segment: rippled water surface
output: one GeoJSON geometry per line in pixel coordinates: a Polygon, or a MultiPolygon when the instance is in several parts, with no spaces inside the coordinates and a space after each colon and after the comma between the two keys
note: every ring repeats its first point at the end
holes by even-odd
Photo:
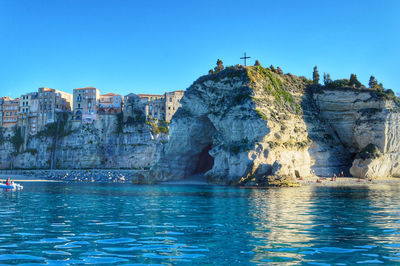
{"type": "Polygon", "coordinates": [[[225,187],[191,186],[140,186],[105,184],[32,183],[24,183],[24,190],[20,192],[0,191],[0,264],[51,264],[55,265],[104,264],[233,264],[269,264],[280,263],[291,264],[340,265],[362,263],[400,264],[400,186],[350,187],[312,187],[269,189],[245,189],[225,187]]]}

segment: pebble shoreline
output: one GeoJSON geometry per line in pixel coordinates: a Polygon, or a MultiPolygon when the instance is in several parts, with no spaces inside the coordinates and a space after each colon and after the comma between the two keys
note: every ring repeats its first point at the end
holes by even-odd
{"type": "Polygon", "coordinates": [[[136,180],[138,175],[147,170],[121,170],[111,169],[107,170],[103,169],[90,169],[86,170],[23,170],[17,174],[9,173],[1,173],[1,177],[12,177],[16,175],[32,178],[51,180],[77,182],[100,182],[109,183],[120,182],[118,183],[132,182],[132,180],[136,180]]]}
{"type": "Polygon", "coordinates": [[[366,179],[360,179],[353,177],[337,177],[335,181],[331,181],[331,177],[327,177],[325,178],[310,178],[302,180],[297,180],[301,185],[305,186],[309,185],[310,186],[339,186],[352,185],[350,186],[359,185],[366,185],[387,184],[400,184],[400,178],[387,177],[387,178],[374,179],[370,180],[366,179]],[[317,180],[320,180],[321,182],[317,182],[317,180]]]}
{"type": "MultiPolygon", "coordinates": [[[[18,171],[18,173],[14,173],[0,172],[0,176],[3,178],[10,177],[14,180],[16,176],[26,177],[32,179],[56,181],[77,182],[87,182],[110,183],[138,183],[138,177],[149,170],[136,170],[102,169],[90,169],[86,170],[26,170],[18,171]]],[[[390,177],[386,178],[370,180],[351,177],[339,177],[332,182],[331,177],[320,178],[312,177],[301,180],[297,179],[297,182],[304,186],[344,186],[386,184],[400,184],[400,178],[394,178],[390,177]],[[316,181],[320,179],[320,183],[316,181]]],[[[185,184],[184,180],[180,181],[175,181],[170,184],[185,184]]],[[[202,182],[203,185],[208,183],[202,182]]]]}

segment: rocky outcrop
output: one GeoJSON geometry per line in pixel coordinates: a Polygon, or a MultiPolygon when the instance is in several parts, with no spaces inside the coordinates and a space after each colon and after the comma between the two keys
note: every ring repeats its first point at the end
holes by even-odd
{"type": "MultiPolygon", "coordinates": [[[[166,126],[161,128],[153,121],[147,121],[140,110],[138,99],[134,94],[126,99],[125,120],[122,115],[101,115],[100,119],[89,125],[71,121],[66,123],[58,135],[42,133],[26,139],[22,146],[18,138],[12,138],[13,132],[4,132],[0,136],[0,150],[1,168],[80,169],[100,168],[107,169],[152,169],[131,173],[128,179],[135,183],[155,183],[163,181],[183,179],[192,175],[203,174],[209,183],[251,186],[296,186],[299,178],[314,178],[342,173],[362,178],[400,177],[400,112],[397,98],[387,92],[343,85],[327,87],[314,84],[306,78],[288,74],[284,75],[260,66],[235,66],[200,78],[189,87],[181,101],[182,106],[177,110],[170,124],[169,137],[159,132],[168,132],[166,126]]],[[[91,181],[92,175],[88,174],[83,177],[91,181]]]]}
{"type": "Polygon", "coordinates": [[[153,134],[151,127],[143,121],[128,123],[123,121],[121,116],[113,115],[100,115],[98,120],[94,121],[93,124],[83,124],[80,122],[68,121],[63,132],[61,132],[54,144],[54,137],[52,132],[42,132],[25,140],[25,144],[17,152],[9,137],[0,147],[0,154],[2,161],[2,168],[25,169],[51,169],[51,160],[53,160],[54,169],[88,169],[95,168],[118,169],[145,169],[151,167],[156,160],[164,143],[168,140],[168,136],[161,134],[153,134]]]}
{"type": "MultiPolygon", "coordinates": [[[[163,151],[158,162],[151,170],[147,178],[148,183],[181,179],[196,173],[203,172],[210,183],[249,185],[274,183],[278,180],[284,180],[287,184],[290,177],[294,182],[296,177],[311,177],[317,175],[330,176],[343,172],[348,175],[351,167],[352,174],[362,177],[372,176],[356,169],[360,163],[359,159],[353,160],[358,153],[369,144],[376,144],[382,152],[384,158],[391,157],[388,165],[382,169],[373,171],[395,176],[397,150],[400,143],[398,139],[398,115],[393,100],[386,100],[372,90],[349,87],[337,89],[314,85],[307,78],[280,74],[259,66],[249,67],[236,66],[199,78],[186,92],[181,102],[182,106],[175,115],[170,126],[170,140],[163,151]]],[[[365,165],[375,169],[375,165],[364,161],[365,165]]]]}
{"type": "Polygon", "coordinates": [[[400,123],[400,117],[399,108],[395,102],[380,95],[377,92],[366,89],[360,90],[347,88],[340,90],[336,89],[322,90],[314,94],[314,98],[320,108],[322,116],[328,120],[343,145],[355,158],[350,169],[351,176],[363,178],[400,177],[400,133],[399,129],[400,123]],[[371,156],[367,156],[368,147],[376,147],[377,151],[371,156]]]}

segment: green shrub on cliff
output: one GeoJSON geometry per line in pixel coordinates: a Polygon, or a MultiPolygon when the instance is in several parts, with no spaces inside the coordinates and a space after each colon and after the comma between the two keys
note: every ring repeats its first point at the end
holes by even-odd
{"type": "Polygon", "coordinates": [[[13,135],[10,139],[11,144],[12,143],[14,147],[16,152],[20,152],[19,151],[21,147],[24,142],[24,139],[22,135],[22,131],[20,127],[16,127],[15,126],[13,135]]]}
{"type": "Polygon", "coordinates": [[[117,117],[116,124],[116,133],[119,134],[123,132],[123,123],[124,125],[123,118],[123,113],[119,113],[115,116],[117,117]]]}
{"type": "Polygon", "coordinates": [[[350,76],[349,85],[352,86],[357,87],[355,88],[360,88],[362,86],[361,82],[359,82],[356,75],[355,74],[351,74],[350,76]]]}
{"type": "Polygon", "coordinates": [[[287,104],[293,112],[300,113],[301,111],[301,106],[297,103],[295,101],[291,93],[285,89],[280,76],[268,68],[264,68],[260,66],[255,66],[251,68],[251,70],[249,73],[250,79],[257,82],[257,75],[251,71],[255,71],[259,75],[265,80],[265,90],[269,95],[273,95],[278,103],[283,106],[287,104]]]}
{"type": "Polygon", "coordinates": [[[148,124],[151,128],[151,132],[154,134],[160,134],[162,133],[168,135],[169,133],[169,123],[166,121],[161,120],[157,121],[157,120],[150,119],[145,123],[148,124]]]}
{"type": "Polygon", "coordinates": [[[262,118],[264,120],[268,120],[268,117],[262,112],[258,109],[255,109],[255,110],[261,119],[262,118]]]}
{"type": "Polygon", "coordinates": [[[327,87],[334,88],[342,88],[350,86],[350,81],[347,79],[337,79],[339,80],[335,80],[326,85],[327,87]]]}
{"type": "Polygon", "coordinates": [[[397,106],[400,106],[400,98],[396,96],[393,90],[392,89],[389,89],[385,90],[378,90],[374,92],[376,96],[384,100],[393,100],[397,106]]]}
{"type": "Polygon", "coordinates": [[[38,132],[37,135],[38,136],[50,137],[54,137],[57,135],[58,138],[62,138],[71,134],[72,132],[68,125],[68,120],[69,118],[68,113],[64,112],[57,114],[57,121],[52,123],[46,124],[43,130],[38,132]]]}
{"type": "Polygon", "coordinates": [[[4,128],[0,127],[0,144],[1,146],[4,142],[5,140],[4,131],[3,133],[3,129],[4,128]]]}

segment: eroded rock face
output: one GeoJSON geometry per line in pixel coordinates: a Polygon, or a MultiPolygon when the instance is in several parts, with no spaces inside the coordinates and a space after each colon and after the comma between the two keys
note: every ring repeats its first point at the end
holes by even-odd
{"type": "Polygon", "coordinates": [[[400,133],[399,129],[400,123],[400,116],[397,105],[392,101],[382,99],[378,97],[374,91],[363,89],[365,90],[334,90],[324,90],[314,93],[314,98],[320,109],[323,117],[327,119],[346,149],[356,157],[353,162],[350,171],[351,175],[362,178],[379,178],[392,176],[396,177],[400,176],[399,168],[400,156],[400,133]],[[355,156],[364,150],[370,144],[374,145],[379,149],[380,155],[376,158],[358,158],[355,156]]]}
{"type": "MultiPolygon", "coordinates": [[[[260,67],[246,68],[238,67],[225,70],[220,73],[203,77],[196,81],[186,92],[182,102],[182,106],[171,121],[170,140],[157,165],[153,168],[149,178],[155,178],[156,181],[176,179],[182,179],[194,173],[196,164],[199,159],[199,153],[207,146],[211,146],[209,153],[214,161],[212,169],[203,169],[209,182],[221,184],[242,184],[269,176],[284,176],[295,177],[314,175],[314,171],[318,172],[325,171],[325,165],[313,169],[314,164],[319,164],[328,157],[341,158],[334,153],[341,153],[328,147],[331,143],[338,144],[336,139],[325,141],[324,139],[312,141],[309,135],[309,127],[322,127],[314,119],[316,106],[301,107],[306,98],[312,101],[306,94],[307,80],[293,76],[279,75],[260,67]],[[310,155],[317,152],[320,157],[310,155]]],[[[338,162],[339,166],[346,163],[338,162]]],[[[322,126],[324,132],[328,130],[322,126]]]]}
{"type": "Polygon", "coordinates": [[[195,173],[202,152],[209,146],[208,152],[214,162],[211,169],[202,169],[209,182],[221,184],[264,184],[271,180],[280,180],[278,176],[287,178],[306,177],[317,175],[330,176],[343,172],[348,175],[351,166],[353,175],[363,177],[375,177],[379,175],[396,175],[399,166],[395,162],[399,158],[397,154],[399,142],[398,115],[394,110],[394,103],[377,97],[375,93],[367,89],[361,90],[355,88],[331,89],[320,86],[313,86],[307,79],[289,75],[280,75],[261,67],[233,67],[212,75],[201,77],[187,90],[182,101],[182,107],[178,110],[171,123],[170,140],[159,160],[147,178],[148,182],[182,179],[195,173]],[[380,165],[377,159],[370,162],[353,161],[356,154],[370,143],[377,145],[388,162],[380,165]]]}
{"type": "Polygon", "coordinates": [[[369,125],[364,119],[356,128],[358,142],[363,144],[359,146],[364,148],[367,142],[374,144],[378,147],[381,154],[375,158],[356,158],[353,163],[352,167],[350,169],[350,173],[354,176],[362,178],[400,177],[400,149],[399,145],[400,127],[400,114],[391,112],[391,109],[384,108],[381,112],[373,114],[375,123],[370,122],[369,125]],[[365,134],[366,130],[369,130],[374,138],[365,134]]]}
{"type": "Polygon", "coordinates": [[[39,169],[50,169],[51,159],[56,160],[54,165],[56,169],[82,169],[103,168],[110,169],[114,168],[133,169],[142,169],[151,167],[158,157],[163,145],[162,143],[168,141],[168,136],[162,135],[156,135],[151,132],[150,127],[143,122],[129,125],[125,124],[118,133],[117,118],[115,115],[102,115],[99,120],[95,120],[93,124],[83,125],[79,122],[70,121],[67,125],[72,132],[66,136],[60,137],[57,141],[55,149],[55,155],[53,158],[53,137],[39,136],[34,136],[30,137],[22,151],[17,153],[11,143],[7,141],[0,145],[0,155],[3,160],[2,168],[39,169]]]}

